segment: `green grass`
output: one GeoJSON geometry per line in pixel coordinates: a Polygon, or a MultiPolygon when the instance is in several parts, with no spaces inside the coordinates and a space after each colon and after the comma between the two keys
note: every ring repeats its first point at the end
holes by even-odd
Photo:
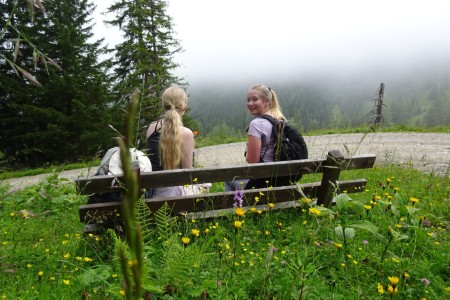
{"type": "MultiPolygon", "coordinates": [[[[376,128],[376,132],[411,132],[434,133],[450,133],[450,126],[423,127],[416,126],[402,125],[393,125],[391,126],[381,126],[376,128]]],[[[328,129],[324,129],[312,130],[304,134],[307,136],[323,135],[332,134],[367,133],[372,131],[369,126],[364,127],[350,128],[328,129]]]]}
{"type": "Polygon", "coordinates": [[[48,166],[50,167],[32,169],[13,171],[6,171],[0,172],[0,180],[3,180],[13,178],[18,178],[28,176],[32,176],[37,175],[64,171],[90,167],[94,166],[97,167],[100,163],[100,159],[96,159],[92,161],[84,162],[74,163],[56,166],[48,166]]]}
{"type": "MultiPolygon", "coordinates": [[[[213,220],[195,221],[168,217],[160,210],[157,224],[144,229],[144,290],[155,299],[203,299],[214,299],[448,299],[450,295],[450,234],[450,176],[440,177],[393,165],[366,170],[349,171],[342,174],[344,178],[368,178],[368,186],[364,193],[350,194],[351,202],[343,195],[339,196],[339,204],[328,209],[314,206],[307,200],[300,200],[297,208],[280,211],[271,211],[268,206],[261,214],[248,210],[242,218],[234,214],[213,220]],[[387,286],[398,277],[397,294],[390,294],[387,286]],[[235,228],[235,221],[245,221],[239,229],[235,228]],[[339,226],[346,228],[345,242],[339,226]],[[185,246],[182,242],[183,236],[191,239],[185,246]],[[378,286],[382,287],[384,293],[378,294],[378,286]]],[[[0,299],[123,299],[124,287],[122,274],[117,252],[119,241],[114,235],[82,236],[83,224],[79,223],[77,207],[87,201],[86,197],[75,194],[74,185],[58,178],[57,174],[52,174],[40,183],[9,195],[4,186],[0,190],[0,299]]],[[[311,181],[311,177],[305,176],[302,181],[311,181]]],[[[255,199],[245,199],[252,204],[255,199]]]]}

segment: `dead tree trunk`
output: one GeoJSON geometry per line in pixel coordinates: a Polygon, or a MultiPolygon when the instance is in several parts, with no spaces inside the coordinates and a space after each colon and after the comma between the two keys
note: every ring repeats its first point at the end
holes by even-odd
{"type": "Polygon", "coordinates": [[[380,86],[378,95],[378,99],[376,100],[376,104],[375,117],[374,124],[377,125],[381,124],[383,120],[382,111],[383,102],[384,92],[384,87],[385,87],[384,83],[381,83],[380,86]]]}

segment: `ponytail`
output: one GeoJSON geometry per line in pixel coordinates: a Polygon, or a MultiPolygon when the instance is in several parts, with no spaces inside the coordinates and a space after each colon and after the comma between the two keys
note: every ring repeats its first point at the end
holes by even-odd
{"type": "Polygon", "coordinates": [[[161,132],[159,144],[160,150],[160,156],[163,168],[166,170],[176,169],[180,167],[183,154],[181,135],[182,119],[179,113],[186,108],[187,96],[184,90],[177,86],[172,86],[164,91],[162,98],[162,105],[165,111],[162,120],[161,132]]]}

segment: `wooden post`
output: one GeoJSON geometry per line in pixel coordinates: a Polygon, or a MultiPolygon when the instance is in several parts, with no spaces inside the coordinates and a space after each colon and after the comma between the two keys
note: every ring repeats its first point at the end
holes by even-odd
{"type": "Polygon", "coordinates": [[[341,169],[340,163],[344,157],[340,151],[336,150],[332,150],[328,152],[327,159],[323,166],[323,174],[321,184],[317,196],[317,205],[323,205],[328,208],[331,204],[335,190],[337,186],[337,181],[338,181],[341,169]]]}

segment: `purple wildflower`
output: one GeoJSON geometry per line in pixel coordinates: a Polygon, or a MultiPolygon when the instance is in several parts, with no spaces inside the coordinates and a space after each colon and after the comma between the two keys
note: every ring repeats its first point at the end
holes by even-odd
{"type": "Polygon", "coordinates": [[[235,208],[242,207],[243,202],[242,197],[243,199],[243,191],[241,190],[236,190],[234,196],[234,202],[233,207],[235,208]]]}
{"type": "Polygon", "coordinates": [[[430,227],[431,226],[431,222],[427,220],[424,219],[423,221],[423,225],[427,227],[430,227]]]}
{"type": "Polygon", "coordinates": [[[368,241],[366,240],[362,240],[362,244],[364,245],[367,245],[368,243],[368,241]]]}
{"type": "Polygon", "coordinates": [[[421,281],[424,285],[429,285],[430,284],[430,280],[426,278],[422,278],[421,281]]]}

